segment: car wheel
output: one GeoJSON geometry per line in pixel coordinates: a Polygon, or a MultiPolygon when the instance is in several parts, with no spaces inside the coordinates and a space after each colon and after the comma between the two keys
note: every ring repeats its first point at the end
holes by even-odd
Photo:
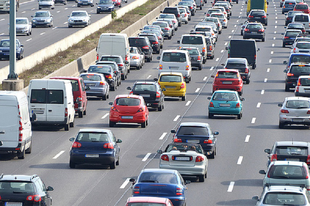
{"type": "Polygon", "coordinates": [[[284,14],[283,10],[282,13],[283,14],[284,14]]]}
{"type": "Polygon", "coordinates": [[[209,120],[210,119],[214,117],[214,114],[211,114],[209,111],[208,116],[209,120]]]}
{"type": "Polygon", "coordinates": [[[107,94],[105,94],[102,98],[102,100],[106,100],[107,98],[107,94]]]}
{"type": "Polygon", "coordinates": [[[95,13],[100,14],[100,11],[96,10],[98,11],[95,13]]]}
{"type": "Polygon", "coordinates": [[[237,115],[237,118],[240,119],[242,118],[242,113],[241,113],[237,115]]]}
{"type": "Polygon", "coordinates": [[[76,164],[74,163],[70,160],[69,165],[70,168],[75,168],[76,164]]]}
{"type": "Polygon", "coordinates": [[[249,84],[250,82],[250,80],[248,78],[246,81],[246,84],[249,84]]]}
{"type": "Polygon", "coordinates": [[[18,159],[24,159],[25,157],[25,148],[23,151],[18,153],[18,159]]]}
{"type": "Polygon", "coordinates": [[[205,64],[207,60],[207,59],[203,57],[203,64],[205,64]]]}
{"type": "Polygon", "coordinates": [[[158,111],[162,111],[163,107],[163,105],[161,103],[159,107],[158,106],[158,111]]]}
{"type": "Polygon", "coordinates": [[[86,113],[86,108],[85,111],[84,110],[83,115],[86,115],[87,111],[86,113]]]}
{"type": "Polygon", "coordinates": [[[116,164],[114,160],[110,165],[110,169],[115,169],[116,168],[116,164]]]}
{"type": "Polygon", "coordinates": [[[200,70],[202,70],[202,66],[201,65],[197,68],[200,70]]]}
{"type": "Polygon", "coordinates": [[[185,24],[188,24],[188,21],[186,21],[185,24]]]}
{"type": "Polygon", "coordinates": [[[78,114],[79,118],[83,118],[83,112],[81,110],[78,114]]]}
{"type": "Polygon", "coordinates": [[[283,42],[282,47],[285,47],[285,44],[283,42]]]}
{"type": "Polygon", "coordinates": [[[28,149],[26,149],[25,153],[28,154],[30,154],[32,150],[32,141],[31,139],[30,145],[28,149]]]}
{"type": "Polygon", "coordinates": [[[109,127],[114,127],[116,123],[111,121],[109,121],[109,127]]]}
{"type": "Polygon", "coordinates": [[[65,131],[69,131],[69,124],[65,124],[64,129],[65,127],[65,131]]]}
{"type": "Polygon", "coordinates": [[[262,38],[262,42],[265,42],[265,38],[262,38]]]}
{"type": "Polygon", "coordinates": [[[172,35],[168,37],[169,41],[172,37],[172,35]]]}
{"type": "Polygon", "coordinates": [[[290,89],[289,85],[286,84],[285,86],[285,90],[286,92],[290,91],[290,89]]]}
{"type": "Polygon", "coordinates": [[[256,68],[256,64],[255,63],[252,65],[252,69],[255,69],[256,68]]]}
{"type": "Polygon", "coordinates": [[[141,122],[141,127],[143,128],[147,127],[146,126],[147,121],[146,121],[142,123],[141,122]]]}
{"type": "Polygon", "coordinates": [[[279,128],[282,129],[284,128],[285,124],[280,122],[279,123],[279,128]]]}
{"type": "Polygon", "coordinates": [[[80,4],[77,4],[77,7],[80,7],[80,4]]]}
{"type": "Polygon", "coordinates": [[[116,162],[117,167],[119,164],[119,156],[117,161],[116,162]]]}
{"type": "Polygon", "coordinates": [[[182,96],[182,101],[185,101],[186,100],[186,96],[182,96]]]}
{"type": "Polygon", "coordinates": [[[204,182],[205,178],[205,175],[199,175],[198,178],[199,178],[199,182],[204,182]]]}
{"type": "Polygon", "coordinates": [[[70,123],[70,127],[74,127],[74,118],[72,123],[71,121],[70,123]]]}
{"type": "Polygon", "coordinates": [[[125,75],[121,75],[121,80],[125,80],[125,75]]]}
{"type": "Polygon", "coordinates": [[[213,152],[211,152],[213,153],[209,155],[209,159],[214,159],[215,157],[215,153],[216,147],[213,152]]]}

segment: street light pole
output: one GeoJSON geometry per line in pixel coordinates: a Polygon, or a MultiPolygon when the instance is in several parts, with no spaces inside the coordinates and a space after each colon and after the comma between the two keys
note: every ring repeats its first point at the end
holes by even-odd
{"type": "Polygon", "coordinates": [[[9,34],[10,42],[10,51],[9,58],[10,62],[9,69],[10,67],[10,72],[8,76],[8,79],[17,79],[18,77],[19,76],[15,73],[16,59],[16,3],[15,1],[17,0],[10,0],[10,11],[9,30],[10,36],[9,34]]]}

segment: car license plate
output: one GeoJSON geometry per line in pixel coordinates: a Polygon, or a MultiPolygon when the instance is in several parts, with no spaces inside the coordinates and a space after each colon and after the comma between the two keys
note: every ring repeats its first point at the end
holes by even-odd
{"type": "Polygon", "coordinates": [[[143,97],[150,97],[150,94],[139,94],[143,97]]]}
{"type": "Polygon", "coordinates": [[[85,157],[92,158],[98,158],[99,156],[99,154],[86,154],[85,157]]]}
{"type": "Polygon", "coordinates": [[[122,116],[122,119],[133,119],[133,116],[122,116]]]}
{"type": "Polygon", "coordinates": [[[166,88],[177,88],[174,86],[166,86],[166,88]]]}
{"type": "Polygon", "coordinates": [[[169,69],[179,69],[179,67],[169,67],[169,69]]]}
{"type": "Polygon", "coordinates": [[[190,161],[190,157],[175,157],[175,159],[173,160],[178,161],[190,161]]]}
{"type": "Polygon", "coordinates": [[[84,84],[87,86],[95,86],[95,84],[84,84]]]}
{"type": "Polygon", "coordinates": [[[222,107],[230,107],[230,104],[226,104],[222,103],[223,104],[219,104],[221,108],[222,107]]]}
{"type": "Polygon", "coordinates": [[[295,122],[303,122],[304,120],[305,119],[297,118],[293,118],[292,121],[295,122]]]}
{"type": "Polygon", "coordinates": [[[301,161],[299,159],[295,158],[287,158],[284,160],[289,161],[301,161]]]}
{"type": "Polygon", "coordinates": [[[23,204],[24,203],[18,202],[5,202],[5,206],[22,206],[23,204]]]}
{"type": "Polygon", "coordinates": [[[251,32],[251,34],[257,34],[257,32],[251,32]]]}
{"type": "Polygon", "coordinates": [[[224,81],[221,83],[226,84],[232,84],[232,82],[230,81],[224,81]]]}
{"type": "Polygon", "coordinates": [[[255,19],[260,19],[262,17],[255,17],[255,19]]]}
{"type": "Polygon", "coordinates": [[[310,90],[306,89],[305,88],[305,93],[310,93],[310,90]]]}
{"type": "Polygon", "coordinates": [[[197,140],[187,140],[188,143],[199,143],[201,141],[197,140]]]}

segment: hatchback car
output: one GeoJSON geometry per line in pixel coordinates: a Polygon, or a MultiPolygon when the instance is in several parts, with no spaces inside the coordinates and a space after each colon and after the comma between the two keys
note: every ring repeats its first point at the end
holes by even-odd
{"type": "Polygon", "coordinates": [[[239,70],[239,74],[241,75],[242,80],[246,82],[246,84],[249,84],[250,82],[250,75],[251,77],[250,68],[251,66],[249,64],[246,58],[228,58],[225,64],[222,64],[222,67],[223,65],[225,69],[235,69],[239,70]]]}
{"type": "Polygon", "coordinates": [[[285,12],[293,11],[296,4],[296,1],[294,0],[285,0],[283,4],[282,10],[282,14],[287,13],[285,12]]]}
{"type": "Polygon", "coordinates": [[[100,59],[100,61],[115,61],[113,62],[117,63],[119,70],[121,73],[121,79],[123,80],[127,79],[127,78],[129,71],[129,63],[128,61],[124,61],[122,57],[123,56],[117,55],[102,55],[100,59]]]}
{"type": "MultiPolygon", "coordinates": [[[[166,13],[161,13],[157,19],[159,21],[163,21],[170,20],[172,21],[174,30],[176,31],[178,30],[178,26],[179,24],[178,20],[174,14],[166,13]]],[[[180,20],[181,22],[181,17],[180,20]]]]}
{"type": "Polygon", "coordinates": [[[93,96],[98,97],[103,99],[101,100],[105,100],[109,98],[109,84],[107,83],[103,74],[95,73],[83,73],[79,75],[84,81],[86,89],[86,95],[89,96],[93,96]]]}
{"type": "Polygon", "coordinates": [[[227,19],[223,13],[213,13],[209,16],[211,17],[215,17],[219,18],[219,19],[221,23],[223,28],[227,28],[228,26],[228,20],[227,19]]]}
{"type": "Polygon", "coordinates": [[[28,36],[32,34],[32,27],[30,21],[29,22],[28,18],[24,17],[17,17],[16,20],[16,35],[23,34],[28,36]]]}
{"type": "Polygon", "coordinates": [[[297,84],[295,88],[295,96],[305,96],[310,97],[310,77],[309,75],[307,76],[299,76],[298,81],[297,79],[297,84]]]}
{"type": "Polygon", "coordinates": [[[240,96],[243,94],[243,81],[239,73],[239,70],[235,69],[220,69],[216,71],[218,72],[217,73],[214,77],[214,75],[210,76],[214,78],[214,80],[212,86],[213,86],[212,93],[218,90],[234,90],[238,92],[240,96]]]}
{"type": "Polygon", "coordinates": [[[307,3],[297,3],[294,8],[294,11],[300,11],[304,13],[309,14],[310,12],[310,11],[309,7],[307,3]]]}
{"type": "Polygon", "coordinates": [[[185,190],[187,190],[186,184],[188,181],[185,182],[179,172],[175,170],[165,169],[143,169],[136,180],[132,178],[130,180],[133,184],[132,189],[132,193],[133,197],[145,196],[156,197],[162,197],[169,198],[173,204],[173,206],[186,206],[185,190]]]}
{"type": "Polygon", "coordinates": [[[157,150],[160,155],[159,164],[159,168],[164,169],[172,169],[176,170],[183,176],[195,176],[199,178],[199,182],[204,182],[205,178],[207,178],[208,159],[204,154],[203,148],[199,144],[185,143],[171,143],[166,147],[165,151],[157,150]]]}
{"type": "Polygon", "coordinates": [[[139,95],[143,97],[146,104],[149,107],[157,109],[158,111],[162,111],[164,108],[164,95],[159,85],[156,81],[136,81],[131,89],[131,87],[126,88],[129,90],[131,90],[129,94],[139,95]]]}
{"type": "Polygon", "coordinates": [[[257,39],[261,39],[263,43],[265,40],[265,29],[261,23],[248,23],[244,29],[243,34],[243,39],[250,39],[248,38],[257,39]]]}
{"type": "Polygon", "coordinates": [[[115,91],[117,89],[118,85],[118,79],[112,67],[108,65],[92,65],[88,68],[87,72],[92,73],[96,73],[103,74],[105,78],[109,85],[110,89],[110,90],[115,91]]]}
{"type": "MultiPolygon", "coordinates": [[[[10,55],[10,40],[8,39],[2,39],[0,42],[0,60],[5,59],[9,59],[10,55]]],[[[20,60],[20,59],[24,58],[24,48],[20,41],[17,38],[16,40],[16,59],[20,60]]]]}
{"type": "Polygon", "coordinates": [[[126,206],[130,206],[145,205],[153,205],[168,206],[172,206],[172,202],[167,198],[153,197],[146,197],[140,196],[138,197],[130,197],[127,199],[126,206]]]}
{"type": "Polygon", "coordinates": [[[185,8],[179,8],[181,16],[181,22],[185,22],[183,23],[188,24],[189,20],[188,16],[189,18],[189,16],[185,8]]]}
{"type": "Polygon", "coordinates": [[[279,113],[279,127],[280,129],[284,128],[285,125],[306,125],[308,128],[310,124],[310,99],[305,97],[286,97],[283,103],[277,105],[282,108],[281,109],[279,113]]]}
{"type": "Polygon", "coordinates": [[[123,142],[119,139],[116,139],[115,135],[110,130],[104,129],[86,128],[88,129],[80,129],[77,136],[69,139],[73,143],[70,151],[70,155],[69,168],[75,168],[79,164],[92,164],[109,165],[110,169],[115,169],[117,164],[119,166],[120,150],[118,143],[123,142]]]}
{"type": "Polygon", "coordinates": [[[300,11],[290,11],[284,15],[286,16],[285,20],[285,26],[287,26],[290,22],[291,24],[294,15],[298,13],[303,13],[300,11]]]}
{"type": "Polygon", "coordinates": [[[213,93],[212,97],[207,97],[210,101],[208,108],[208,117],[213,119],[214,115],[236,115],[238,119],[241,119],[243,110],[242,107],[242,101],[244,101],[244,98],[240,98],[238,93],[236,91],[222,90],[218,90],[213,93]]]}
{"type": "Polygon", "coordinates": [[[213,22],[216,24],[217,28],[218,34],[221,34],[222,32],[222,25],[220,21],[217,17],[205,17],[203,20],[203,22],[210,22],[208,21],[213,22]]]}
{"type": "Polygon", "coordinates": [[[77,0],[77,7],[85,6],[89,6],[93,7],[94,5],[93,0],[77,0]]]}
{"type": "Polygon", "coordinates": [[[302,33],[301,30],[293,29],[295,30],[291,29],[288,29],[290,30],[286,30],[286,32],[284,34],[282,45],[282,47],[285,47],[287,45],[292,45],[294,42],[297,36],[301,34],[302,33]]]}
{"type": "Polygon", "coordinates": [[[109,126],[112,127],[116,125],[118,123],[136,123],[141,124],[141,127],[144,128],[148,125],[149,121],[149,111],[147,106],[142,96],[136,95],[117,95],[114,101],[109,103],[111,106],[109,117],[109,126]]]}
{"type": "MultiPolygon", "coordinates": [[[[104,65],[111,66],[112,68],[113,78],[116,82],[118,87],[120,84],[121,86],[121,71],[120,73],[119,68],[116,62],[112,61],[98,61],[97,60],[96,65],[104,65]]],[[[111,77],[105,76],[106,78],[111,79],[109,78],[111,77]]],[[[107,79],[108,83],[110,81],[108,80],[107,79]]],[[[116,90],[116,87],[115,88],[116,90]]],[[[113,91],[113,88],[112,89],[113,91]]]]}
{"type": "Polygon", "coordinates": [[[207,46],[207,57],[211,59],[214,59],[215,48],[215,44],[213,42],[211,37],[205,37],[205,39],[207,46]]]}
{"type": "Polygon", "coordinates": [[[286,28],[287,30],[294,29],[299,30],[303,33],[302,34],[306,32],[305,30],[305,26],[301,23],[297,22],[291,22],[293,23],[289,23],[286,28]]]}
{"type": "Polygon", "coordinates": [[[99,14],[102,12],[111,12],[115,10],[115,8],[114,4],[112,0],[100,0],[99,3],[95,3],[97,4],[97,8],[96,13],[99,14]]]}
{"type": "Polygon", "coordinates": [[[188,8],[190,12],[191,16],[195,16],[196,9],[194,5],[193,6],[193,2],[185,1],[181,1],[175,6],[180,7],[186,7],[184,6],[188,7],[188,8]]]}
{"type": "Polygon", "coordinates": [[[182,47],[181,50],[187,50],[189,53],[191,60],[191,64],[192,68],[195,67],[197,67],[200,71],[202,68],[202,64],[203,58],[201,54],[200,53],[199,49],[196,47],[182,47]]]}
{"type": "Polygon", "coordinates": [[[292,47],[291,53],[310,53],[310,42],[306,42],[300,41],[295,44],[295,42],[292,47]]]}
{"type": "Polygon", "coordinates": [[[49,193],[54,190],[51,186],[46,186],[42,180],[38,175],[3,175],[3,173],[0,177],[0,205],[23,205],[32,206],[41,205],[52,206],[52,198],[49,193]]]}
{"type": "Polygon", "coordinates": [[[163,21],[155,21],[151,24],[154,25],[160,26],[161,29],[163,33],[163,36],[167,38],[167,39],[171,39],[173,35],[173,30],[169,25],[167,22],[163,21]]]}
{"type": "Polygon", "coordinates": [[[130,47],[130,68],[132,68],[141,69],[145,62],[145,56],[141,49],[138,47],[130,47]]]}
{"type": "Polygon", "coordinates": [[[140,47],[143,52],[145,55],[145,57],[148,62],[152,61],[153,55],[153,50],[150,42],[148,38],[143,36],[144,37],[129,37],[128,39],[130,47],[140,47]]]}
{"type": "Polygon", "coordinates": [[[155,34],[157,36],[158,42],[160,49],[164,48],[163,47],[164,41],[163,33],[160,28],[160,30],[155,30],[150,29],[146,30],[142,30],[141,33],[151,34],[155,34]]]}
{"type": "Polygon", "coordinates": [[[285,74],[286,72],[285,79],[285,91],[290,91],[291,88],[295,88],[297,85],[297,83],[299,76],[304,75],[310,75],[310,64],[305,64],[299,63],[301,64],[295,63],[294,63],[287,69],[289,70],[284,70],[285,74]]]}
{"type": "Polygon", "coordinates": [[[256,21],[262,23],[262,24],[267,26],[268,22],[267,15],[265,11],[264,10],[256,9],[252,9],[248,15],[248,16],[247,20],[250,22],[254,22],[256,21]]]}
{"type": "Polygon", "coordinates": [[[212,159],[215,157],[216,153],[217,140],[216,136],[220,133],[216,131],[212,132],[210,125],[208,123],[192,122],[184,122],[182,123],[181,123],[177,130],[170,130],[172,131],[170,132],[174,134],[173,141],[176,143],[191,143],[200,144],[202,147],[204,151],[205,155],[212,159]]]}
{"type": "Polygon", "coordinates": [[[158,84],[159,84],[165,96],[175,97],[179,97],[183,100],[181,101],[185,101],[186,97],[186,83],[182,74],[183,73],[171,72],[161,72],[159,76],[159,79],[156,79],[154,80],[158,80],[158,84]]]}
{"type": "Polygon", "coordinates": [[[153,51],[153,53],[158,54],[160,53],[161,46],[160,46],[158,38],[156,34],[152,33],[141,33],[137,36],[143,37],[147,37],[149,40],[151,44],[153,51]]]}
{"type": "Polygon", "coordinates": [[[41,10],[43,8],[53,9],[55,8],[55,4],[54,0],[39,0],[38,2],[39,6],[39,10],[41,10]]]}
{"type": "Polygon", "coordinates": [[[69,17],[68,22],[68,27],[70,28],[74,26],[84,26],[84,27],[88,26],[91,22],[91,15],[88,14],[87,11],[84,11],[80,10],[78,11],[72,11],[69,17]]]}
{"type": "Polygon", "coordinates": [[[294,161],[305,162],[309,167],[310,163],[310,144],[309,142],[295,141],[291,140],[293,141],[276,141],[271,149],[265,149],[264,152],[268,154],[268,160],[267,165],[268,167],[270,163],[274,161],[294,161]]]}
{"type": "Polygon", "coordinates": [[[49,12],[51,11],[36,11],[34,15],[30,17],[32,17],[32,27],[34,28],[40,26],[49,27],[53,27],[53,15],[49,12]]]}

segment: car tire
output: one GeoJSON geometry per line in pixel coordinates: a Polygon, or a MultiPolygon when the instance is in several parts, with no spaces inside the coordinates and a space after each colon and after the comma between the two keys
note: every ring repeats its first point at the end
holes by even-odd
{"type": "Polygon", "coordinates": [[[18,159],[24,159],[25,157],[25,152],[26,154],[25,148],[23,151],[18,153],[18,159]]]}
{"type": "Polygon", "coordinates": [[[211,119],[214,117],[214,114],[213,114],[209,112],[208,114],[208,118],[211,119]]]}
{"type": "Polygon", "coordinates": [[[265,38],[262,38],[262,42],[265,42],[265,38]]]}
{"type": "Polygon", "coordinates": [[[200,6],[200,10],[202,10],[202,6],[200,6]]]}
{"type": "Polygon", "coordinates": [[[147,124],[147,119],[145,122],[141,123],[141,127],[144,128],[145,128],[147,124]]]}
{"type": "Polygon", "coordinates": [[[285,90],[286,92],[290,91],[290,89],[289,85],[286,84],[285,86],[285,90]]]}
{"type": "Polygon", "coordinates": [[[185,24],[188,24],[188,21],[186,21],[185,24]]]}
{"type": "Polygon", "coordinates": [[[83,112],[81,111],[80,110],[78,114],[79,118],[83,118],[83,112]]]}
{"type": "Polygon", "coordinates": [[[283,14],[284,14],[283,10],[282,13],[283,14]]]}
{"type": "Polygon", "coordinates": [[[71,121],[70,123],[70,127],[74,127],[74,118],[72,123],[71,121]]]}
{"type": "Polygon", "coordinates": [[[64,131],[69,131],[69,124],[65,124],[64,129],[66,130],[64,131]]]}
{"type": "Polygon", "coordinates": [[[116,167],[115,159],[110,165],[110,169],[115,169],[116,167]]]}
{"type": "Polygon", "coordinates": [[[214,55],[213,54],[210,58],[210,59],[214,59],[214,55]]]}
{"type": "Polygon", "coordinates": [[[250,80],[248,78],[246,81],[246,84],[249,84],[250,82],[250,80]]]}
{"type": "Polygon", "coordinates": [[[80,7],[80,4],[77,4],[77,7],[80,7]]]}
{"type": "Polygon", "coordinates": [[[237,115],[237,118],[240,119],[242,118],[242,113],[241,113],[237,115]]]}
{"type": "Polygon", "coordinates": [[[70,168],[75,168],[76,164],[70,160],[69,165],[70,168]]]}
{"type": "Polygon", "coordinates": [[[205,64],[207,60],[207,59],[203,57],[203,64],[205,64]]]}
{"type": "Polygon", "coordinates": [[[256,69],[256,65],[255,62],[252,66],[252,69],[256,69]]]}
{"type": "Polygon", "coordinates": [[[182,96],[182,101],[185,101],[186,100],[186,96],[182,96]]]}
{"type": "Polygon", "coordinates": [[[202,70],[202,66],[200,65],[198,68],[198,70],[202,70]]]}
{"type": "Polygon", "coordinates": [[[285,46],[284,42],[282,45],[283,49],[285,46]]]}
{"type": "Polygon", "coordinates": [[[86,115],[87,113],[85,108],[85,112],[84,110],[83,115],[86,115]]]}
{"type": "Polygon", "coordinates": [[[284,123],[279,122],[279,129],[283,129],[285,125],[284,123]]]}
{"type": "Polygon", "coordinates": [[[109,127],[114,127],[116,123],[111,121],[109,121],[109,127]]]}
{"type": "Polygon", "coordinates": [[[125,75],[121,75],[121,80],[125,80],[125,75]]]}
{"type": "Polygon", "coordinates": [[[213,154],[210,154],[208,158],[210,159],[214,159],[215,158],[216,148],[215,149],[212,153],[213,154]]]}
{"type": "Polygon", "coordinates": [[[107,94],[105,94],[102,98],[102,100],[107,100],[107,94]]]}
{"type": "Polygon", "coordinates": [[[157,109],[158,111],[162,111],[163,107],[163,105],[161,103],[160,105],[157,109]]]}
{"type": "Polygon", "coordinates": [[[198,176],[199,182],[204,182],[205,178],[205,175],[200,175],[198,176]]]}
{"type": "Polygon", "coordinates": [[[26,149],[25,153],[28,154],[30,154],[32,151],[32,138],[30,144],[30,145],[28,149],[26,149]]]}

